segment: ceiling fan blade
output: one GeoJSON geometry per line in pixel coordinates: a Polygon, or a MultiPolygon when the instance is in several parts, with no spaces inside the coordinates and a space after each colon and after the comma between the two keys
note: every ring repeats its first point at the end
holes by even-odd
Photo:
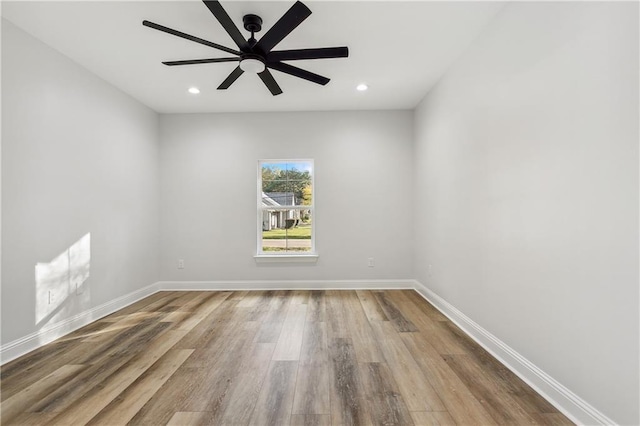
{"type": "Polygon", "coordinates": [[[191,35],[157,24],[146,20],[141,23],[145,26],[188,40],[201,44],[236,55],[241,55],[241,52],[226,47],[191,35]]]}
{"type": "Polygon", "coordinates": [[[274,96],[281,94],[282,92],[281,88],[275,80],[273,76],[266,68],[264,71],[258,74],[260,78],[274,96]]]}
{"type": "Polygon", "coordinates": [[[308,71],[285,63],[279,62],[269,62],[265,65],[268,67],[300,78],[322,85],[326,85],[330,80],[330,79],[308,71]]]}
{"type": "Polygon", "coordinates": [[[220,85],[217,89],[220,90],[225,90],[229,88],[233,82],[235,82],[244,72],[238,65],[220,85]]]}
{"type": "Polygon", "coordinates": [[[306,49],[286,50],[270,52],[267,56],[267,60],[277,62],[277,61],[290,60],[318,59],[333,58],[339,58],[348,57],[349,54],[348,47],[333,47],[329,48],[314,48],[306,49]]]}
{"type": "Polygon", "coordinates": [[[244,51],[249,49],[249,44],[238,28],[233,22],[226,11],[218,1],[212,0],[202,0],[214,16],[217,19],[239,48],[244,51]]]}
{"type": "Polygon", "coordinates": [[[291,32],[312,13],[304,4],[297,0],[296,2],[267,32],[259,41],[256,45],[255,48],[265,53],[267,53],[291,32]]]}
{"type": "Polygon", "coordinates": [[[182,65],[203,64],[208,63],[231,62],[236,62],[240,60],[239,56],[238,58],[215,58],[203,59],[185,60],[171,61],[167,61],[161,62],[165,65],[171,66],[182,65]]]}

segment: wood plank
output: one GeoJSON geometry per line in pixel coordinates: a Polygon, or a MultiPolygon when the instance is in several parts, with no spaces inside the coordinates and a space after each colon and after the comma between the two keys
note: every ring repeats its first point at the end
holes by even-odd
{"type": "Polygon", "coordinates": [[[297,365],[297,361],[272,361],[270,365],[266,380],[262,387],[261,391],[250,421],[250,425],[286,425],[290,423],[291,412],[293,401],[295,385],[297,365]]]}
{"type": "Polygon", "coordinates": [[[261,343],[253,345],[252,353],[244,362],[229,394],[229,400],[224,411],[219,415],[211,419],[216,424],[226,425],[241,424],[248,424],[258,399],[259,395],[267,374],[267,368],[264,367],[269,365],[275,347],[275,343],[261,343]]]}
{"type": "Polygon", "coordinates": [[[237,300],[239,305],[245,297],[249,292],[249,290],[241,290],[239,291],[233,291],[230,297],[231,300],[237,300]]]}
{"type": "Polygon", "coordinates": [[[393,304],[388,296],[389,292],[377,291],[372,293],[387,317],[394,327],[399,332],[413,332],[418,330],[414,324],[404,316],[400,310],[393,304]]]}
{"type": "Polygon", "coordinates": [[[241,323],[244,329],[237,330],[238,323],[228,322],[229,329],[236,331],[233,339],[223,344],[213,345],[220,348],[211,352],[213,356],[197,363],[195,367],[189,366],[188,359],[143,407],[129,423],[133,425],[139,424],[150,425],[166,424],[171,418],[175,412],[210,412],[212,416],[218,416],[226,410],[233,381],[239,372],[245,358],[251,354],[250,348],[253,342],[257,328],[257,322],[241,323]]]}
{"type": "MultiPolygon", "coordinates": [[[[168,323],[151,324],[146,328],[139,329],[137,333],[131,335],[119,342],[122,346],[118,345],[108,348],[107,355],[96,354],[88,359],[92,363],[61,386],[54,390],[30,407],[28,411],[44,411],[63,412],[71,405],[89,392],[100,387],[102,382],[106,381],[135,356],[146,349],[149,342],[167,329],[168,323]]],[[[96,350],[99,350],[101,345],[97,345],[96,350]]]]}
{"type": "Polygon", "coordinates": [[[178,310],[167,314],[160,319],[161,322],[166,322],[173,323],[175,328],[179,328],[181,323],[182,324],[188,320],[193,315],[192,312],[178,310]]]}
{"type": "Polygon", "coordinates": [[[385,313],[377,301],[372,291],[368,290],[357,290],[356,293],[359,299],[363,309],[369,321],[389,321],[385,313]]]}
{"type": "Polygon", "coordinates": [[[33,403],[48,395],[79,372],[87,368],[83,365],[65,365],[38,381],[3,401],[0,405],[0,412],[2,416],[2,420],[4,424],[8,423],[27,410],[33,403]]]}
{"type": "MultiPolygon", "coordinates": [[[[448,412],[412,412],[411,413],[415,426],[456,426],[457,424],[448,412]]],[[[476,424],[481,425],[481,423],[471,423],[476,424]]],[[[460,424],[460,426],[464,426],[466,424],[460,424]]]]}
{"type": "Polygon", "coordinates": [[[292,416],[290,426],[331,426],[331,415],[296,414],[292,416]]]}
{"type": "Polygon", "coordinates": [[[432,387],[411,355],[391,322],[373,322],[371,324],[387,363],[398,385],[401,394],[410,411],[446,411],[444,406],[436,391],[432,387]]]}
{"type": "Polygon", "coordinates": [[[330,371],[328,363],[320,363],[316,364],[299,364],[292,413],[297,414],[331,414],[330,397],[330,382],[329,377],[330,371]]]}
{"type": "Polygon", "coordinates": [[[139,313],[144,311],[151,312],[169,312],[173,311],[177,308],[175,304],[177,299],[185,293],[174,291],[169,292],[163,292],[166,293],[164,298],[159,299],[155,302],[144,306],[142,309],[138,310],[139,313]]]}
{"type": "Polygon", "coordinates": [[[401,310],[405,318],[409,319],[423,335],[427,337],[431,345],[441,354],[466,354],[467,352],[463,345],[460,344],[457,339],[445,325],[450,321],[434,321],[428,316],[415,304],[411,301],[406,292],[402,291],[396,292],[389,292],[387,296],[390,301],[401,310]]]}
{"type": "Polygon", "coordinates": [[[205,315],[205,311],[194,314],[194,321],[188,320],[181,326],[173,327],[180,330],[190,330],[178,344],[176,348],[185,349],[196,349],[198,352],[189,360],[189,364],[194,367],[196,362],[202,362],[199,354],[214,342],[219,340],[223,337],[230,333],[227,322],[231,320],[235,312],[234,309],[238,302],[237,300],[219,299],[221,300],[212,301],[207,310],[214,308],[205,315]]]}
{"type": "Polygon", "coordinates": [[[374,334],[357,295],[354,291],[344,292],[343,300],[346,324],[353,343],[358,363],[383,362],[384,358],[379,348],[374,334]]]}
{"type": "Polygon", "coordinates": [[[456,423],[463,425],[470,424],[495,425],[495,421],[471,392],[431,345],[429,339],[418,333],[403,333],[401,337],[405,345],[422,370],[425,376],[443,402],[456,423]]]}
{"type": "Polygon", "coordinates": [[[47,426],[52,418],[57,415],[57,413],[49,412],[36,412],[32,413],[31,412],[27,413],[23,413],[16,417],[11,421],[3,421],[2,424],[6,426],[8,425],[31,426],[47,426]]]}
{"type": "MultiPolygon", "coordinates": [[[[51,420],[51,424],[65,425],[72,424],[86,424],[120,394],[146,372],[158,361],[184,336],[185,332],[169,330],[149,344],[146,350],[140,352],[98,385],[88,391],[79,399],[68,405],[60,415],[51,420]]],[[[183,353],[179,363],[176,368],[194,351],[189,350],[183,353]]]]}
{"type": "Polygon", "coordinates": [[[194,426],[206,424],[210,413],[208,412],[176,412],[165,426],[194,426]]]}
{"type": "Polygon", "coordinates": [[[359,365],[365,394],[374,424],[381,425],[412,425],[413,423],[410,413],[401,395],[391,372],[385,363],[362,363],[359,365]]]}
{"type": "MultiPolygon", "coordinates": [[[[254,340],[259,324],[255,322],[242,323],[242,328],[236,327],[235,323],[229,323],[229,331],[234,329],[235,333],[227,334],[227,338],[220,342],[213,343],[205,353],[204,357],[198,365],[202,368],[203,374],[199,381],[199,385],[195,390],[195,395],[186,403],[181,411],[212,411],[216,418],[222,415],[227,407],[234,382],[245,364],[247,358],[253,354],[254,340]]],[[[190,358],[184,365],[194,366],[189,364],[190,358]]],[[[197,348],[192,357],[196,355],[197,348]]]]}
{"type": "Polygon", "coordinates": [[[247,319],[249,321],[262,321],[271,307],[272,299],[275,295],[275,291],[271,290],[262,290],[258,291],[255,291],[255,296],[259,298],[252,307],[251,311],[247,319]]]}
{"type": "Polygon", "coordinates": [[[256,343],[277,343],[280,337],[284,323],[284,321],[280,321],[278,322],[265,322],[261,323],[260,328],[256,336],[256,343]]]}
{"type": "Polygon", "coordinates": [[[211,309],[206,309],[212,302],[216,307],[222,301],[227,299],[231,296],[232,292],[228,291],[195,291],[193,292],[189,292],[194,294],[194,298],[180,307],[179,311],[183,311],[195,313],[205,311],[210,313],[211,309]]]}
{"type": "Polygon", "coordinates": [[[327,339],[326,323],[320,322],[308,322],[305,326],[297,377],[293,408],[293,414],[330,414],[330,380],[331,370],[329,366],[329,353],[327,339]]]}
{"type": "Polygon", "coordinates": [[[343,303],[343,298],[344,294],[343,291],[333,290],[329,290],[325,292],[326,316],[326,321],[328,324],[327,332],[330,339],[339,338],[346,338],[350,337],[347,326],[343,303]]]}
{"type": "Polygon", "coordinates": [[[533,425],[537,424],[536,420],[520,406],[509,394],[506,388],[499,383],[495,381],[481,368],[473,360],[473,358],[467,355],[445,355],[444,359],[450,367],[458,376],[469,390],[484,407],[489,414],[500,424],[504,424],[533,425]]]}
{"type": "Polygon", "coordinates": [[[129,422],[135,415],[149,400],[158,390],[179,368],[193,351],[189,349],[174,349],[169,351],[140,376],[135,381],[116,397],[95,416],[89,421],[88,425],[104,425],[125,424],[129,422]]]}
{"type": "Polygon", "coordinates": [[[294,290],[291,294],[291,299],[290,303],[293,304],[308,304],[308,303],[310,296],[310,290],[294,290]]]}
{"type": "Polygon", "coordinates": [[[263,317],[259,319],[255,319],[251,316],[248,320],[252,321],[273,322],[279,322],[284,321],[285,317],[286,317],[290,301],[286,296],[287,292],[283,291],[275,291],[271,297],[269,304],[269,308],[263,317]]]}
{"type": "Polygon", "coordinates": [[[1,368],[2,391],[0,396],[3,401],[63,366],[69,364],[80,364],[79,357],[84,356],[96,347],[82,342],[84,338],[109,326],[109,322],[102,322],[98,321],[73,332],[57,340],[35,350],[24,356],[4,364],[1,368]]]}
{"type": "Polygon", "coordinates": [[[403,295],[419,308],[430,320],[435,321],[451,321],[435,307],[420,295],[417,291],[413,290],[401,290],[397,292],[403,295]]]}
{"type": "Polygon", "coordinates": [[[166,329],[170,326],[168,323],[159,323],[158,316],[153,315],[148,317],[144,317],[136,323],[131,323],[126,327],[121,329],[109,339],[103,341],[90,343],[94,349],[76,358],[76,363],[81,364],[98,364],[111,357],[119,355],[125,355],[130,352],[136,350],[141,350],[144,343],[148,342],[158,333],[166,329]]]}
{"type": "Polygon", "coordinates": [[[306,324],[303,334],[303,338],[301,350],[300,360],[302,364],[328,364],[330,359],[327,332],[328,325],[323,322],[313,322],[306,324]]]}
{"type": "Polygon", "coordinates": [[[333,425],[367,425],[372,423],[366,400],[357,362],[351,339],[345,338],[335,338],[330,340],[330,347],[332,379],[330,389],[331,415],[333,425]]]}
{"type": "Polygon", "coordinates": [[[474,341],[454,324],[450,322],[442,323],[443,326],[448,328],[452,335],[456,337],[461,345],[465,347],[466,352],[473,358],[475,363],[491,376],[495,381],[499,382],[508,389],[508,392],[515,397],[518,404],[530,413],[558,413],[559,411],[521,379],[474,341]]]}
{"type": "Polygon", "coordinates": [[[99,320],[104,322],[120,321],[124,316],[144,311],[149,311],[148,306],[154,306],[158,301],[165,300],[172,297],[171,292],[162,291],[154,294],[148,297],[135,302],[128,306],[104,317],[99,320]]]}
{"type": "Polygon", "coordinates": [[[273,360],[283,361],[288,360],[299,360],[305,323],[307,306],[306,304],[291,304],[286,317],[275,349],[273,355],[273,360]]]}
{"type": "MultiPolygon", "coordinates": [[[[46,351],[41,351],[37,350],[25,356],[11,362],[10,369],[7,369],[7,375],[3,370],[1,381],[1,397],[3,401],[19,392],[60,368],[66,365],[72,364],[79,365],[78,358],[92,351],[95,347],[89,344],[71,341],[63,342],[56,341],[46,346],[46,351]]],[[[103,323],[103,325],[108,325],[108,323],[103,323]]]]}
{"type": "Polygon", "coordinates": [[[240,302],[238,303],[238,307],[250,307],[252,308],[256,306],[258,302],[262,299],[262,292],[258,291],[248,291],[244,296],[240,302]]]}
{"type": "Polygon", "coordinates": [[[325,291],[317,290],[312,290],[309,295],[307,321],[310,322],[324,322],[326,319],[326,308],[325,291]]]}
{"type": "Polygon", "coordinates": [[[197,327],[202,324],[206,325],[221,317],[228,315],[237,302],[226,302],[231,294],[230,292],[215,292],[201,299],[198,304],[191,307],[193,313],[183,321],[174,324],[173,329],[190,331],[180,343],[180,348],[185,349],[194,349],[202,339],[202,334],[206,331],[206,327],[197,327]]]}
{"type": "Polygon", "coordinates": [[[175,306],[175,310],[178,311],[187,312],[191,311],[190,306],[197,305],[199,300],[207,292],[195,291],[182,291],[177,293],[178,297],[174,299],[171,303],[171,305],[175,306]]]}
{"type": "Polygon", "coordinates": [[[88,333],[82,341],[84,343],[98,343],[108,341],[118,334],[122,333],[128,329],[137,325],[142,321],[149,320],[150,322],[159,320],[164,317],[165,313],[143,311],[119,317],[120,319],[112,322],[107,326],[98,331],[92,333],[88,333]]]}
{"type": "Polygon", "coordinates": [[[129,422],[128,425],[147,425],[152,426],[168,424],[175,412],[187,411],[184,408],[188,403],[191,398],[198,398],[196,392],[200,385],[200,381],[204,373],[203,369],[197,368],[188,368],[183,364],[160,388],[144,405],[129,422]]]}

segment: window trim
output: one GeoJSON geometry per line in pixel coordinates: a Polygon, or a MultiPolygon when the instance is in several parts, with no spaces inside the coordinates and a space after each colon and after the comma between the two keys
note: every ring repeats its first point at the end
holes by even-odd
{"type": "Polygon", "coordinates": [[[257,263],[266,262],[316,262],[318,257],[315,241],[316,225],[316,219],[315,202],[316,198],[315,187],[315,164],[313,159],[304,158],[288,159],[260,159],[257,163],[257,189],[256,193],[257,199],[256,224],[256,253],[254,257],[257,263]],[[262,230],[263,212],[266,208],[262,207],[262,165],[268,163],[297,163],[299,162],[306,162],[311,163],[312,171],[311,175],[312,201],[311,205],[299,206],[282,206],[288,209],[299,210],[310,210],[312,219],[311,224],[311,250],[303,252],[285,252],[281,253],[273,252],[264,252],[262,249],[262,230]]]}

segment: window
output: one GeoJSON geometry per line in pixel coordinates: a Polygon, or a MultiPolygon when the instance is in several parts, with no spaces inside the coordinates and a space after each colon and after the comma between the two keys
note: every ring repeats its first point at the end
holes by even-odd
{"type": "Polygon", "coordinates": [[[263,255],[315,255],[314,228],[313,167],[313,160],[265,160],[259,162],[258,179],[258,256],[263,255]]]}

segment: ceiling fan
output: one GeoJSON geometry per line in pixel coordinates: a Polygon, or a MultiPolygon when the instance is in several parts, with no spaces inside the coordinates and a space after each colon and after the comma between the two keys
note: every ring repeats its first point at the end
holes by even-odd
{"type": "Polygon", "coordinates": [[[239,62],[239,64],[220,85],[217,89],[222,90],[228,89],[245,71],[256,73],[274,96],[282,93],[281,88],[275,80],[269,69],[275,70],[325,86],[331,80],[325,77],[283,62],[297,60],[335,58],[348,57],[348,47],[311,48],[307,49],[281,50],[271,50],[312,13],[308,7],[298,1],[257,41],[254,34],[262,30],[262,20],[258,15],[248,14],[243,17],[243,23],[244,29],[250,32],[251,36],[246,40],[238,28],[219,2],[215,0],[203,0],[204,3],[237,45],[238,50],[226,47],[146,20],[141,23],[147,27],[151,28],[235,55],[235,57],[213,58],[171,61],[164,61],[164,65],[173,66],[225,62],[239,62]]]}

